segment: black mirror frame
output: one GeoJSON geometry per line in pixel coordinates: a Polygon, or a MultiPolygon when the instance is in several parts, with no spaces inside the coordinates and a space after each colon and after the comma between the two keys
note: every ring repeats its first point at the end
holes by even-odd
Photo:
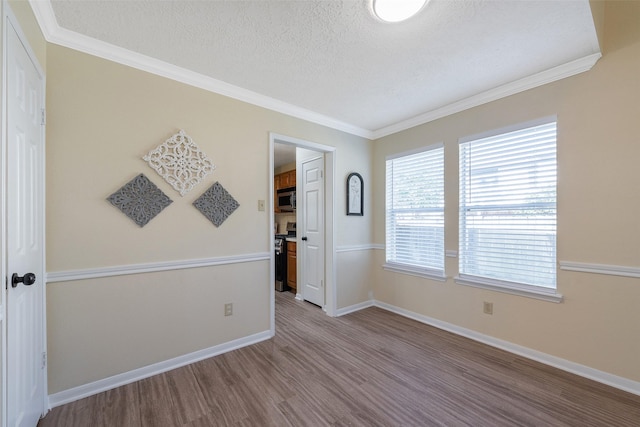
{"type": "MultiPolygon", "coordinates": [[[[364,195],[363,197],[364,184],[362,176],[358,173],[353,172],[349,174],[346,181],[346,214],[349,216],[364,216],[364,195]],[[352,194],[350,186],[350,182],[353,177],[355,177],[359,180],[360,186],[359,190],[359,194],[352,194]],[[359,197],[359,211],[352,210],[353,204],[352,206],[351,200],[352,196],[355,197],[359,197]]],[[[358,204],[356,199],[356,206],[358,205],[358,204]]]]}

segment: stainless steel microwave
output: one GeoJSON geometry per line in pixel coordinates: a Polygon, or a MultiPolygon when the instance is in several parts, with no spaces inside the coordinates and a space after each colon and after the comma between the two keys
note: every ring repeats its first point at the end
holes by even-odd
{"type": "Polygon", "coordinates": [[[291,212],[295,211],[296,207],[296,190],[294,186],[289,188],[281,189],[277,191],[277,206],[281,212],[291,212]]]}

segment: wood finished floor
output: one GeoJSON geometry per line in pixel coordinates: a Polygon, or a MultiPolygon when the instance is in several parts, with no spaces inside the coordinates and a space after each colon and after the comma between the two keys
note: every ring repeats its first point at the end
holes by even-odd
{"type": "Polygon", "coordinates": [[[377,308],[370,308],[338,318],[329,318],[316,306],[294,300],[292,293],[277,293],[276,325],[278,334],[273,339],[212,358],[53,409],[40,423],[38,427],[164,426],[541,426],[640,426],[640,397],[621,391],[413,321],[377,308]]]}

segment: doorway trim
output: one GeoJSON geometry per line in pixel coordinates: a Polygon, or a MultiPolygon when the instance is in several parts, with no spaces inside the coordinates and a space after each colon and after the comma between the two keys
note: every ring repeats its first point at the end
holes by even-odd
{"type": "MultiPolygon", "coordinates": [[[[328,316],[335,317],[337,304],[335,267],[336,263],[335,237],[335,193],[336,147],[269,132],[269,200],[267,204],[269,208],[269,231],[273,226],[275,218],[274,209],[274,178],[273,174],[274,166],[274,147],[276,143],[284,144],[321,152],[325,160],[325,267],[324,271],[325,279],[326,299],[324,308],[328,316]]],[[[275,335],[275,274],[274,233],[269,232],[269,246],[271,255],[270,268],[270,326],[271,336],[275,335]]]]}

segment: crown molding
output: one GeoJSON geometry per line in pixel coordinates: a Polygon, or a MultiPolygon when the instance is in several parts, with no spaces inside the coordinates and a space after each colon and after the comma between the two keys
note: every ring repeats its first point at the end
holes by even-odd
{"type": "Polygon", "coordinates": [[[372,130],[362,128],[246,89],[140,54],[63,28],[59,26],[49,0],[29,0],[37,21],[47,42],[69,48],[157,75],[270,110],[371,140],[377,139],[460,112],[465,110],[590,70],[602,56],[599,51],[587,56],[516,81],[503,85],[383,128],[372,130]]]}
{"type": "Polygon", "coordinates": [[[29,0],[37,21],[47,42],[69,48],[163,77],[267,109],[368,139],[372,139],[372,131],[275,99],[204,75],[184,68],[83,35],[63,28],[58,25],[53,9],[49,0],[29,0]]]}
{"type": "Polygon", "coordinates": [[[410,119],[373,131],[374,140],[396,133],[478,106],[528,90],[588,71],[592,68],[601,57],[602,53],[598,52],[587,56],[504,85],[492,89],[422,114],[410,119]]]}

